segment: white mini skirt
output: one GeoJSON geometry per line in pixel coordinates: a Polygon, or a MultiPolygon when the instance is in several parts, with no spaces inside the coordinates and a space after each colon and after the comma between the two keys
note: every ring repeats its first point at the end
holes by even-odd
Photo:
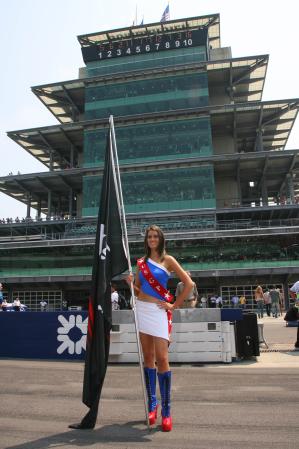
{"type": "Polygon", "coordinates": [[[138,323],[139,331],[145,334],[165,339],[169,341],[167,312],[166,314],[165,309],[160,309],[156,303],[147,302],[136,299],[136,311],[138,323]]]}

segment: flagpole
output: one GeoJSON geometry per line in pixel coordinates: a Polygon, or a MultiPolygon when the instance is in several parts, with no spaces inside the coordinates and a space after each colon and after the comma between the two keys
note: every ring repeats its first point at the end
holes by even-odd
{"type": "MultiPolygon", "coordinates": [[[[136,4],[135,19],[135,25],[137,25],[137,2],[136,4]]],[[[114,123],[113,125],[113,131],[114,129],[114,123]]],[[[112,119],[113,121],[113,117],[112,115],[112,119]]]]}
{"type": "MultiPolygon", "coordinates": [[[[118,203],[120,208],[122,220],[121,220],[123,227],[127,255],[130,275],[132,275],[132,269],[128,239],[126,222],[124,205],[122,192],[118,157],[115,134],[113,117],[114,116],[110,115],[109,120],[111,136],[112,136],[113,150],[110,146],[113,171],[114,177],[116,174],[117,180],[117,184],[118,188],[116,192],[117,194],[118,203]],[[114,148],[114,154],[112,153],[114,148]]],[[[145,384],[145,380],[143,366],[143,362],[141,348],[141,344],[139,334],[139,328],[137,315],[136,310],[136,302],[135,298],[133,282],[131,280],[130,287],[132,299],[132,306],[134,317],[136,336],[139,360],[140,373],[141,377],[142,387],[144,400],[145,412],[146,420],[149,431],[150,429],[149,418],[148,411],[147,396],[145,384]]]]}

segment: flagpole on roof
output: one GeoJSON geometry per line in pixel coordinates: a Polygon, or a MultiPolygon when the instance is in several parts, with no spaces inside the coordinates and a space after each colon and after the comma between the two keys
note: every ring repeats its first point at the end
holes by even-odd
{"type": "MultiPolygon", "coordinates": [[[[125,212],[122,191],[118,157],[115,133],[113,116],[111,114],[109,118],[110,131],[112,139],[111,138],[112,145],[110,146],[112,165],[113,169],[113,173],[115,180],[115,184],[117,187],[116,191],[120,212],[122,228],[125,241],[124,240],[128,261],[129,271],[132,275],[132,270],[128,240],[125,212]]],[[[136,336],[138,352],[141,380],[144,400],[145,412],[146,420],[149,431],[150,429],[149,419],[148,412],[148,405],[143,366],[143,362],[141,348],[141,344],[139,335],[139,331],[138,320],[136,310],[136,302],[135,298],[133,282],[132,281],[130,287],[132,299],[132,306],[134,317],[136,336]]]]}
{"type": "Polygon", "coordinates": [[[170,18],[170,13],[169,4],[169,0],[167,4],[167,5],[162,15],[160,22],[163,23],[169,20],[170,18]]]}
{"type": "Polygon", "coordinates": [[[135,17],[135,25],[137,25],[137,2],[136,4],[135,17]]]}

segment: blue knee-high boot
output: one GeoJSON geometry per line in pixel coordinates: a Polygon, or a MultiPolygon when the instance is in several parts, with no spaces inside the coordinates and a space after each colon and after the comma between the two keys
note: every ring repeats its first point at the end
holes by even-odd
{"type": "Polygon", "coordinates": [[[170,412],[170,406],[171,400],[170,396],[171,390],[171,370],[163,373],[158,373],[158,377],[160,389],[161,398],[162,414],[162,431],[168,431],[172,430],[172,420],[170,412]]]}
{"type": "Polygon", "coordinates": [[[156,395],[156,369],[154,368],[150,368],[144,367],[145,381],[147,391],[148,401],[149,421],[150,425],[151,425],[155,424],[157,417],[157,409],[158,407],[156,395]]]}

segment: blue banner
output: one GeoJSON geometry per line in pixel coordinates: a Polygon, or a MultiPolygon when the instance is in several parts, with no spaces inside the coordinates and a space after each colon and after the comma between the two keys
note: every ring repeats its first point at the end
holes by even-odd
{"type": "Polygon", "coordinates": [[[87,312],[0,312],[0,357],[17,358],[60,359],[84,359],[85,355],[87,324],[87,312]]]}

